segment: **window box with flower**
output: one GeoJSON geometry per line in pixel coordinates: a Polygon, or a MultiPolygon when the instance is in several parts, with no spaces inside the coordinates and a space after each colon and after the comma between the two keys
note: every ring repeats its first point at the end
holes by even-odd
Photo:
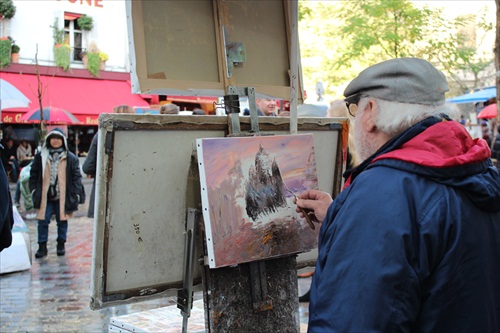
{"type": "Polygon", "coordinates": [[[108,54],[104,52],[100,51],[102,52],[99,52],[100,65],[100,69],[103,70],[105,70],[106,62],[109,58],[108,54]]]}
{"type": "Polygon", "coordinates": [[[71,61],[70,60],[71,49],[70,45],[66,44],[62,43],[64,44],[55,44],[54,49],[54,54],[56,66],[60,67],[65,71],[69,69],[71,61]]]}
{"type": "Polygon", "coordinates": [[[100,70],[105,70],[105,64],[109,57],[107,53],[100,51],[97,47],[93,41],[87,49],[82,58],[84,65],[88,70],[92,76],[99,76],[100,70]]]}

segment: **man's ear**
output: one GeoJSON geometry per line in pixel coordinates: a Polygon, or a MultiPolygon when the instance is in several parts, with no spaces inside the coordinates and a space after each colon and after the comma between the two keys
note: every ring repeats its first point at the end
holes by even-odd
{"type": "Polygon", "coordinates": [[[372,132],[376,130],[376,120],[378,116],[378,105],[374,98],[370,98],[363,112],[363,116],[365,117],[365,123],[366,129],[368,132],[372,132]]]}

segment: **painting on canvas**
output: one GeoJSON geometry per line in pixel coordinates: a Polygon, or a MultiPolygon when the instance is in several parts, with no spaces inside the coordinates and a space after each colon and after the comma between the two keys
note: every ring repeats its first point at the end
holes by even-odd
{"type": "Polygon", "coordinates": [[[203,214],[205,227],[210,268],[220,267],[309,251],[317,246],[318,227],[313,231],[306,221],[295,210],[294,197],[290,190],[297,194],[309,189],[318,189],[318,183],[312,134],[271,136],[211,138],[197,140],[197,147],[202,197],[203,214]]]}

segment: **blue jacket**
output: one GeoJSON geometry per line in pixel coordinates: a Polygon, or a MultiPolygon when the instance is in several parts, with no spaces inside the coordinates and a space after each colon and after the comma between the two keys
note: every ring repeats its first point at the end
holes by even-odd
{"type": "Polygon", "coordinates": [[[347,175],[352,182],[332,203],[320,230],[318,259],[311,289],[309,332],[500,332],[500,177],[489,157],[490,151],[483,139],[473,139],[458,122],[428,118],[417,124],[386,144],[375,154],[347,175]]]}

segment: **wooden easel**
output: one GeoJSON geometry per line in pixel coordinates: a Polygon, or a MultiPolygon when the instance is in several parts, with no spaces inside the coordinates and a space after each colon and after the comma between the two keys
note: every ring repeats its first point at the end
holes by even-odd
{"type": "MultiPolygon", "coordinates": [[[[205,265],[202,274],[204,294],[205,316],[207,332],[299,332],[298,309],[299,311],[296,255],[280,258],[241,264],[235,267],[226,267],[215,269],[210,269],[205,265]]],[[[239,121],[239,96],[246,95],[249,99],[251,124],[251,135],[257,135],[259,131],[254,89],[248,88],[228,87],[225,99],[225,109],[231,125],[229,136],[242,136],[239,121]]]]}

